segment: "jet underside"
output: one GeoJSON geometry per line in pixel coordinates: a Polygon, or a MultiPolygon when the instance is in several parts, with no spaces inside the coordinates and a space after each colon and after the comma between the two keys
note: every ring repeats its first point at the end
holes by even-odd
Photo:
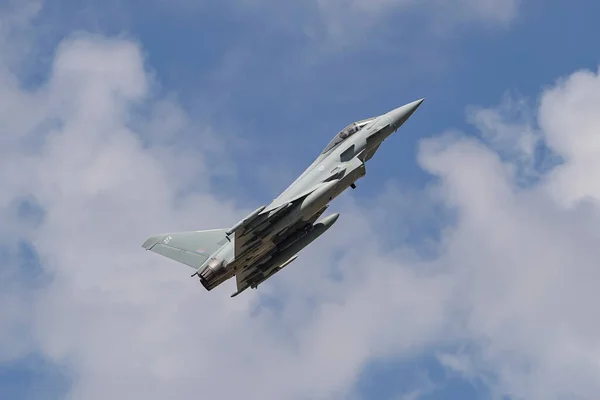
{"type": "Polygon", "coordinates": [[[409,118],[423,100],[419,100],[398,108],[380,116],[354,122],[338,133],[321,154],[290,186],[268,205],[260,207],[228,230],[222,229],[173,233],[153,236],[144,241],[143,247],[196,269],[195,274],[207,290],[211,290],[232,277],[236,277],[237,291],[231,296],[235,296],[249,288],[254,288],[295,260],[299,252],[326,231],[337,221],[339,214],[330,215],[318,221],[333,200],[349,187],[356,188],[355,182],[366,175],[365,163],[371,159],[383,141],[409,118]]]}
{"type": "MultiPolygon", "coordinates": [[[[240,284],[237,294],[249,287],[255,288],[281,268],[281,263],[285,263],[296,255],[290,253],[289,248],[299,247],[292,245],[305,242],[306,246],[323,232],[314,229],[315,223],[329,206],[330,202],[358,180],[365,175],[365,164],[358,160],[350,165],[351,169],[346,169],[342,175],[336,171],[331,175],[332,179],[327,179],[307,194],[275,208],[270,211],[257,214],[234,230],[229,248],[234,248],[234,253],[230,262],[223,266],[221,275],[213,276],[199,273],[202,284],[209,290],[234,276],[240,284]]],[[[331,221],[323,220],[328,229],[337,219],[337,214],[334,214],[335,219],[331,221]]],[[[215,256],[217,258],[227,259],[227,255],[223,253],[223,257],[215,256]]],[[[207,271],[214,266],[206,266],[207,271]]]]}

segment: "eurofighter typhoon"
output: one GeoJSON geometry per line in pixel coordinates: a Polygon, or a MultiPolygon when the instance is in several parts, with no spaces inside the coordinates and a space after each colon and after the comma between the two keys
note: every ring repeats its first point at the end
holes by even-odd
{"type": "Polygon", "coordinates": [[[383,141],[400,127],[415,111],[424,100],[420,99],[379,116],[351,123],[336,135],[309,167],[286,189],[268,205],[263,205],[229,229],[168,233],[150,237],[141,245],[147,249],[196,269],[192,277],[197,276],[204,287],[210,291],[232,277],[236,276],[237,290],[231,297],[236,296],[248,288],[254,288],[294,261],[300,251],[324,233],[337,221],[339,214],[335,213],[317,221],[329,206],[330,202],[349,187],[356,189],[355,182],[366,174],[365,163],[371,159],[383,141]]]}

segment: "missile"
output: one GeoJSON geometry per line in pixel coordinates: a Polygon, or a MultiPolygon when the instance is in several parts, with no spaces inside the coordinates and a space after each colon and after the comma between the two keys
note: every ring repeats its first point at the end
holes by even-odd
{"type": "Polygon", "coordinates": [[[234,225],[231,229],[226,232],[226,235],[229,236],[233,233],[239,228],[243,226],[247,225],[253,221],[266,207],[267,206],[261,206],[245,218],[234,225]]]}
{"type": "Polygon", "coordinates": [[[277,208],[269,213],[268,217],[263,221],[259,221],[256,225],[252,227],[254,232],[258,236],[263,237],[265,233],[264,230],[268,228],[277,221],[285,216],[286,212],[290,210],[294,203],[287,203],[277,208]]]}
{"type": "MultiPolygon", "coordinates": [[[[279,266],[271,269],[271,270],[267,275],[262,278],[255,284],[248,285],[237,291],[230,296],[231,298],[235,297],[244,291],[249,287],[256,288],[259,284],[263,282],[267,279],[272,276],[277,272],[284,268],[288,265],[290,264],[298,258],[298,254],[296,254],[279,266]]],[[[260,271],[259,273],[258,271],[256,275],[260,275],[260,271]]]]}
{"type": "Polygon", "coordinates": [[[336,222],[339,217],[339,212],[326,217],[320,221],[314,224],[312,229],[304,236],[279,253],[275,253],[271,261],[271,265],[279,265],[284,263],[315,240],[331,227],[336,222]]]}
{"type": "Polygon", "coordinates": [[[306,219],[313,215],[329,203],[340,181],[338,179],[327,182],[320,183],[318,187],[302,200],[302,202],[293,207],[290,212],[271,226],[269,231],[276,234],[282,231],[301,218],[306,219]]]}
{"type": "Polygon", "coordinates": [[[278,270],[280,270],[282,269],[294,261],[298,258],[298,257],[297,253],[296,255],[289,259],[280,266],[279,265],[278,270]]]}
{"type": "Polygon", "coordinates": [[[255,289],[257,288],[259,284],[263,282],[290,264],[298,258],[298,254],[296,254],[279,266],[272,269],[271,270],[267,275],[256,283],[249,286],[255,289]]]}
{"type": "MultiPolygon", "coordinates": [[[[314,224],[312,229],[304,236],[280,252],[273,254],[272,258],[269,260],[269,264],[273,266],[269,272],[265,274],[264,278],[260,279],[256,282],[251,283],[250,287],[255,288],[260,284],[291,263],[297,258],[299,252],[315,240],[331,227],[336,222],[339,217],[340,213],[335,213],[314,224]]],[[[244,291],[248,287],[248,285],[230,296],[234,297],[244,291]]]]}

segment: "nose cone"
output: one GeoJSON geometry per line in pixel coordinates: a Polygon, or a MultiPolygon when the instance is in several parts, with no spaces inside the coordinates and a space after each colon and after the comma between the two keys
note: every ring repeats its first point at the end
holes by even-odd
{"type": "Polygon", "coordinates": [[[391,125],[395,128],[393,129],[398,129],[416,110],[421,104],[424,100],[424,98],[415,101],[407,104],[397,108],[387,113],[387,115],[391,120],[391,125]]]}

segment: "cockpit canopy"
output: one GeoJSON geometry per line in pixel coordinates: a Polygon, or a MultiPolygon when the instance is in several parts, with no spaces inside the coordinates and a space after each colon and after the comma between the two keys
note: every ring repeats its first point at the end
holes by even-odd
{"type": "Polygon", "coordinates": [[[349,137],[360,130],[369,123],[376,118],[369,118],[351,123],[342,130],[334,137],[323,151],[322,153],[326,153],[333,149],[349,137]]]}

